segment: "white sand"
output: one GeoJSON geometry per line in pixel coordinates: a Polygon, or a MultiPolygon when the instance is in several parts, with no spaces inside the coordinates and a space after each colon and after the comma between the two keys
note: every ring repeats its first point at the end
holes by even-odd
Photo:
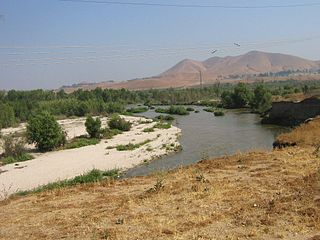
{"type": "MultiPolygon", "coordinates": [[[[133,127],[129,132],[125,132],[109,140],[102,140],[99,144],[75,149],[50,152],[41,154],[32,160],[18,163],[20,165],[11,164],[0,167],[0,195],[5,195],[12,194],[18,191],[29,190],[48,183],[71,178],[89,171],[93,169],[108,170],[117,168],[123,170],[153,159],[168,153],[163,144],[169,144],[179,145],[178,140],[178,136],[182,130],[173,126],[169,129],[155,129],[155,131],[150,133],[144,133],[143,129],[153,126],[156,123],[138,124],[139,120],[145,120],[147,119],[136,117],[124,117],[134,123],[133,127]],[[114,147],[120,144],[137,143],[141,143],[148,139],[153,140],[149,143],[144,145],[139,148],[132,151],[118,151],[115,149],[105,149],[108,147],[114,147]]],[[[84,118],[79,119],[71,119],[59,121],[59,122],[67,132],[69,138],[85,134],[84,118]]],[[[16,129],[11,129],[11,132],[16,130],[23,131],[23,125],[16,129]]],[[[107,118],[102,119],[103,125],[106,125],[107,118]]],[[[9,129],[4,131],[8,133],[9,129]]]]}

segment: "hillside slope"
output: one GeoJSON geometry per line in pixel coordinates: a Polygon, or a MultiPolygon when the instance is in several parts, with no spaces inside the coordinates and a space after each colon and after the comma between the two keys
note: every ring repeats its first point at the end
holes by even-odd
{"type": "Polygon", "coordinates": [[[278,139],[297,142],[296,146],[267,152],[259,151],[211,160],[205,160],[197,164],[166,173],[112,182],[104,182],[51,191],[19,198],[14,198],[0,203],[0,239],[122,239],[272,239],[320,239],[315,236],[320,233],[320,163],[314,143],[319,143],[319,135],[313,134],[308,137],[303,137],[310,132],[320,132],[320,119],[298,128],[278,139]]]}
{"type": "MultiPolygon", "coordinates": [[[[93,89],[97,87],[108,88],[144,89],[157,88],[184,87],[194,86],[199,84],[199,72],[202,72],[204,83],[210,84],[215,82],[218,77],[224,79],[231,75],[260,74],[258,73],[277,72],[291,70],[302,70],[311,69],[315,70],[320,69],[320,61],[313,61],[294,56],[277,53],[269,53],[256,51],[252,51],[245,54],[237,56],[217,57],[213,57],[208,59],[203,62],[189,59],[186,59],[180,62],[171,68],[160,74],[151,78],[139,79],[114,83],[89,84],[80,86],[78,88],[93,89]]],[[[66,90],[72,91],[72,87],[66,90]]]]}

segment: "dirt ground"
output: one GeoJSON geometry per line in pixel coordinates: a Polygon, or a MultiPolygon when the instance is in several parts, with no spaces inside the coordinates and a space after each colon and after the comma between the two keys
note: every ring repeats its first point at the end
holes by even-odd
{"type": "MultiPolygon", "coordinates": [[[[51,191],[28,196],[11,198],[0,203],[0,239],[169,239],[308,239],[320,239],[320,161],[313,145],[296,146],[279,149],[269,152],[258,151],[210,160],[204,160],[197,164],[175,170],[170,172],[118,181],[110,181],[51,191]]],[[[308,127],[304,126],[305,132],[308,127]]]]}

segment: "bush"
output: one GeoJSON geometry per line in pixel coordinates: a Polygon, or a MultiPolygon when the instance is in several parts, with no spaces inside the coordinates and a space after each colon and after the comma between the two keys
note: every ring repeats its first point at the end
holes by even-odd
{"type": "Polygon", "coordinates": [[[10,135],[8,136],[3,137],[4,141],[3,145],[4,155],[6,157],[17,157],[21,155],[26,152],[24,145],[25,147],[25,143],[24,139],[20,138],[13,139],[15,138],[11,135],[10,135]]]}
{"type": "Polygon", "coordinates": [[[1,159],[2,164],[4,164],[4,165],[13,163],[26,161],[30,160],[34,158],[31,154],[26,153],[22,153],[21,155],[15,157],[11,156],[5,157],[1,159]]]}
{"type": "Polygon", "coordinates": [[[143,142],[135,144],[130,143],[126,145],[119,145],[115,148],[119,151],[131,151],[141,147],[144,145],[149,143],[150,142],[152,141],[148,139],[143,142]]]}
{"type": "Polygon", "coordinates": [[[15,122],[15,115],[14,110],[10,105],[6,104],[0,104],[0,129],[3,128],[11,127],[15,122]]]}
{"type": "Polygon", "coordinates": [[[171,124],[169,123],[160,122],[158,123],[154,126],[154,128],[163,129],[167,129],[171,128],[171,124]]]}
{"type": "Polygon", "coordinates": [[[195,109],[191,107],[187,107],[186,110],[190,112],[196,111],[195,110],[195,109]]]}
{"type": "Polygon", "coordinates": [[[105,128],[101,130],[101,132],[102,138],[107,139],[111,139],[112,137],[122,133],[122,131],[117,129],[113,129],[105,128]]]}
{"type": "Polygon", "coordinates": [[[147,128],[143,129],[143,132],[147,133],[154,132],[154,128],[147,128]]]}
{"type": "Polygon", "coordinates": [[[224,116],[225,114],[223,111],[219,110],[218,110],[214,112],[214,115],[217,116],[224,116]]]}
{"type": "Polygon", "coordinates": [[[3,157],[0,161],[4,164],[9,164],[17,162],[25,161],[33,159],[33,156],[27,153],[26,154],[25,144],[25,140],[22,138],[16,138],[16,139],[11,135],[4,137],[3,150],[4,150],[3,157]]]}
{"type": "Polygon", "coordinates": [[[148,111],[148,107],[139,107],[137,108],[133,108],[127,109],[127,112],[132,113],[140,113],[147,112],[148,111]]]}
{"type": "Polygon", "coordinates": [[[214,113],[215,111],[215,109],[213,108],[204,108],[203,110],[207,112],[214,113]]]}
{"type": "Polygon", "coordinates": [[[172,114],[177,115],[188,115],[189,113],[185,107],[179,106],[171,106],[168,108],[157,108],[155,111],[155,112],[160,113],[172,114]]]}
{"type": "Polygon", "coordinates": [[[127,121],[119,116],[120,115],[113,115],[108,122],[108,125],[110,129],[117,129],[123,131],[129,131],[131,128],[132,124],[128,121],[127,121]]]}
{"type": "Polygon", "coordinates": [[[159,115],[155,117],[157,120],[166,121],[172,121],[176,119],[172,116],[168,115],[159,115]]]}
{"type": "Polygon", "coordinates": [[[50,151],[57,147],[66,144],[66,134],[56,120],[50,113],[46,112],[40,112],[34,116],[28,121],[27,128],[27,139],[30,144],[33,142],[40,151],[50,151]]]}
{"type": "Polygon", "coordinates": [[[91,139],[92,138],[98,138],[100,137],[101,129],[101,122],[100,118],[98,118],[94,119],[93,117],[89,116],[88,116],[85,123],[86,129],[91,139]]]}
{"type": "Polygon", "coordinates": [[[100,140],[96,138],[88,138],[78,137],[80,138],[75,138],[73,139],[68,143],[64,146],[64,149],[69,149],[80,148],[86,146],[99,144],[100,140]]]}

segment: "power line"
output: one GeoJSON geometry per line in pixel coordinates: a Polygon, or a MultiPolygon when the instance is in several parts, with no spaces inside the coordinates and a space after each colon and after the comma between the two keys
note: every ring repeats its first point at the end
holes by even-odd
{"type": "Polygon", "coordinates": [[[306,3],[289,4],[279,5],[259,5],[261,6],[247,5],[243,6],[239,5],[211,5],[189,4],[174,4],[158,3],[136,2],[126,2],[114,1],[92,0],[57,0],[63,2],[85,3],[103,4],[114,5],[140,6],[153,7],[165,7],[186,8],[207,8],[240,9],[258,9],[279,8],[292,8],[320,6],[320,2],[306,3]]]}

